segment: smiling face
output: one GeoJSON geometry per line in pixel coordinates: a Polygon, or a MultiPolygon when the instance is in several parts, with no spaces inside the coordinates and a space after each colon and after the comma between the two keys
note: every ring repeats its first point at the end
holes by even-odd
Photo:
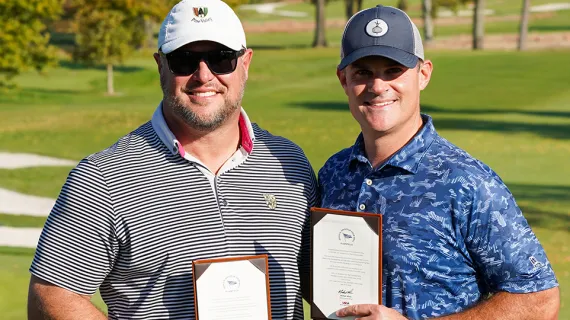
{"type": "MultiPolygon", "coordinates": [[[[193,129],[204,131],[212,131],[224,124],[228,118],[239,113],[248,74],[248,70],[252,55],[252,51],[248,49],[243,56],[238,58],[236,70],[230,74],[216,75],[210,70],[204,61],[199,62],[198,68],[193,74],[186,76],[177,76],[170,71],[166,58],[158,53],[154,55],[159,70],[161,86],[163,91],[163,111],[166,117],[171,116],[193,129]]],[[[178,49],[196,52],[209,52],[218,50],[227,49],[219,44],[207,41],[201,41],[188,44],[178,49]]]]}
{"type": "Polygon", "coordinates": [[[343,70],[337,71],[340,82],[348,98],[350,111],[361,127],[363,134],[372,137],[377,137],[389,134],[405,135],[409,140],[410,132],[414,135],[422,124],[419,110],[420,104],[420,91],[424,89],[429,82],[432,70],[432,63],[428,60],[421,62],[413,69],[408,68],[390,59],[377,56],[370,56],[358,60],[349,65],[343,70]]]}

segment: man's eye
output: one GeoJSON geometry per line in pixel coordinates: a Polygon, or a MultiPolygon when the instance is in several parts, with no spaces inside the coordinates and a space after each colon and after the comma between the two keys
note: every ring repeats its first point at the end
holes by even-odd
{"type": "Polygon", "coordinates": [[[386,73],[391,74],[398,74],[402,72],[403,72],[403,68],[397,67],[393,67],[386,70],[386,73]]]}
{"type": "Polygon", "coordinates": [[[359,76],[367,76],[371,75],[371,72],[369,70],[359,69],[361,70],[357,70],[355,74],[359,76]]]}

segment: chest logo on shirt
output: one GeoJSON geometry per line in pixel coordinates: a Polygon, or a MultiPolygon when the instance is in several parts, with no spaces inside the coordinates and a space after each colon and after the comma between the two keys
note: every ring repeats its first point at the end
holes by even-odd
{"type": "Polygon", "coordinates": [[[269,194],[263,194],[265,201],[267,205],[271,210],[275,210],[277,206],[277,204],[275,195],[269,194]]]}

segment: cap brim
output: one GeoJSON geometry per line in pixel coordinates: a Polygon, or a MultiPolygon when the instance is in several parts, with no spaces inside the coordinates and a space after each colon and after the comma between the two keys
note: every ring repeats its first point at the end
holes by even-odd
{"type": "Polygon", "coordinates": [[[196,32],[196,33],[185,35],[187,36],[177,38],[168,42],[164,43],[161,47],[161,51],[166,54],[171,52],[185,45],[193,42],[202,41],[210,41],[218,43],[227,47],[233,50],[238,51],[242,49],[243,46],[244,45],[234,39],[230,39],[226,37],[221,37],[214,33],[200,33],[196,32]]]}
{"type": "Polygon", "coordinates": [[[371,46],[358,49],[342,59],[338,67],[339,70],[342,70],[352,63],[359,59],[370,56],[380,56],[391,59],[409,68],[414,68],[417,64],[420,59],[416,56],[405,51],[393,47],[383,46],[371,46]]]}

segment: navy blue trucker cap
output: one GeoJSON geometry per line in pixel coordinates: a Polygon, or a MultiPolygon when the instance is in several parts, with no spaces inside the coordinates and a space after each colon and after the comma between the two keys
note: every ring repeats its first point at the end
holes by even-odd
{"type": "Polygon", "coordinates": [[[342,38],[341,49],[341,61],[337,68],[341,70],[358,59],[368,56],[382,56],[393,60],[409,68],[414,68],[417,64],[419,59],[424,60],[424,52],[422,42],[419,31],[408,15],[403,11],[393,7],[378,5],[378,6],[360,11],[350,18],[346,25],[342,38]]]}

